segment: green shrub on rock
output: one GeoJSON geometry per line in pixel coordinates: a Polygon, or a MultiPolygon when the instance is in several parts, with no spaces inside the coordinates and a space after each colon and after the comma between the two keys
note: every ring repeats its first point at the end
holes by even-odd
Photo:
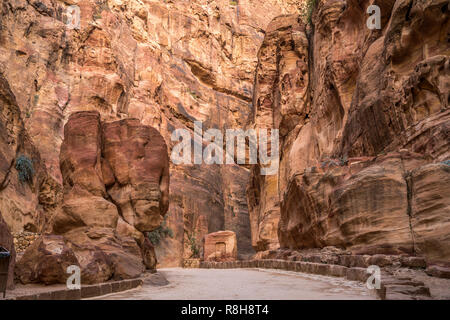
{"type": "Polygon", "coordinates": [[[31,159],[24,155],[20,155],[16,160],[16,168],[18,172],[19,176],[19,180],[22,182],[32,182],[33,177],[34,173],[34,169],[33,164],[31,159]]]}
{"type": "Polygon", "coordinates": [[[147,236],[150,241],[153,245],[155,245],[159,244],[162,239],[168,237],[173,238],[174,234],[173,235],[173,230],[169,227],[167,225],[167,216],[165,216],[163,221],[160,226],[156,229],[152,231],[147,233],[147,236]]]}

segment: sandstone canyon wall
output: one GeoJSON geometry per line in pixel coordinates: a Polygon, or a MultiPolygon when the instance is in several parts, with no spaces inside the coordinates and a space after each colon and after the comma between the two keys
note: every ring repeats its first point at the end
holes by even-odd
{"type": "MultiPolygon", "coordinates": [[[[192,129],[194,120],[203,121],[204,128],[243,128],[250,113],[258,50],[263,40],[266,27],[271,20],[279,15],[298,13],[298,0],[239,1],[219,0],[177,0],[159,1],[153,0],[43,1],[2,0],[0,10],[0,69],[2,76],[2,113],[5,117],[5,127],[17,137],[20,129],[24,138],[17,139],[5,149],[0,181],[11,171],[9,186],[0,192],[0,209],[12,232],[28,231],[45,233],[62,202],[63,193],[67,200],[71,196],[62,191],[63,175],[60,169],[60,147],[64,138],[64,127],[70,115],[79,111],[98,111],[102,121],[110,122],[130,118],[138,119],[143,125],[153,126],[161,133],[170,151],[174,144],[170,138],[173,130],[180,128],[192,129]],[[15,170],[9,170],[13,160],[22,153],[31,158],[36,171],[32,186],[17,183],[15,170]],[[67,28],[65,14],[69,5],[77,5],[80,9],[80,29],[67,28]],[[17,148],[20,139],[24,140],[22,150],[17,148]]],[[[236,231],[239,253],[251,253],[250,227],[245,188],[249,173],[248,168],[241,166],[171,166],[170,206],[167,216],[167,224],[173,231],[173,238],[163,239],[156,249],[162,265],[181,265],[182,258],[191,256],[187,238],[192,235],[200,242],[205,234],[220,230],[236,231]]],[[[98,183],[76,192],[85,193],[104,194],[104,187],[98,183]]],[[[96,205],[103,206],[113,217],[115,208],[97,199],[96,205]]],[[[68,211],[69,204],[66,199],[64,213],[68,211]]],[[[130,205],[120,203],[124,210],[130,205]]]]}
{"type": "Polygon", "coordinates": [[[259,250],[267,250],[279,243],[282,248],[299,249],[335,246],[361,253],[402,253],[422,255],[430,261],[448,264],[450,260],[450,169],[449,165],[450,87],[449,1],[339,1],[323,0],[314,8],[311,24],[306,26],[296,15],[279,17],[271,22],[259,53],[251,125],[258,127],[272,127],[280,129],[280,166],[277,178],[261,179],[258,165],[253,168],[247,193],[253,234],[253,244],[259,250]],[[364,10],[373,3],[381,7],[382,30],[371,30],[365,26],[368,16],[364,10]]]}
{"type": "Polygon", "coordinates": [[[129,276],[155,263],[152,245],[143,235],[162,222],[157,212],[164,213],[173,236],[162,239],[155,249],[161,266],[177,266],[192,255],[189,239],[196,238],[199,245],[206,234],[224,229],[236,232],[238,255],[279,248],[314,248],[332,245],[360,252],[402,252],[425,255],[429,260],[449,262],[449,111],[449,1],[437,0],[416,1],[318,0],[309,25],[299,15],[301,0],[216,0],[42,1],[2,0],[0,10],[0,212],[11,232],[29,231],[48,234],[37,241],[22,264],[23,281],[57,281],[62,267],[49,278],[31,278],[29,261],[58,251],[67,261],[82,260],[85,279],[129,276]],[[170,154],[175,142],[170,140],[173,130],[183,128],[192,132],[194,120],[203,121],[203,128],[276,128],[280,130],[280,167],[277,176],[261,176],[259,166],[170,165],[170,186],[167,193],[156,179],[158,170],[145,176],[141,165],[161,167],[150,150],[163,144],[144,143],[156,135],[150,126],[160,133],[170,154]],[[371,3],[381,6],[382,30],[368,30],[366,9],[371,3]],[[71,3],[80,7],[80,29],[68,29],[64,13],[71,3]],[[21,182],[16,165],[22,155],[33,163],[33,179],[21,182]],[[135,260],[137,269],[106,267],[112,257],[135,260]]]}

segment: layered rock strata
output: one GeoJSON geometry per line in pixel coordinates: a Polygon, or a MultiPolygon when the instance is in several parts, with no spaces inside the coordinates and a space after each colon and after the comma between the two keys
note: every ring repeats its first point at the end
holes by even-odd
{"type": "Polygon", "coordinates": [[[313,12],[311,25],[305,25],[297,15],[278,17],[271,22],[258,55],[258,64],[253,102],[253,126],[272,127],[280,130],[280,168],[277,176],[268,179],[260,177],[258,167],[253,167],[248,194],[254,248],[265,251],[278,242],[281,247],[293,249],[322,248],[330,245],[351,250],[355,253],[411,254],[425,257],[429,263],[450,263],[450,249],[449,146],[449,94],[450,64],[448,40],[449,12],[448,1],[397,1],[375,2],[381,9],[381,30],[370,30],[366,24],[369,15],[364,11],[374,1],[324,1],[319,2],[313,12]]]}
{"type": "MultiPolygon", "coordinates": [[[[267,24],[276,16],[298,12],[300,0],[234,1],[225,0],[117,1],[106,0],[94,1],[83,0],[75,1],[46,0],[36,1],[15,0],[4,3],[0,9],[0,70],[17,101],[17,110],[23,120],[25,129],[42,158],[42,162],[49,175],[39,186],[43,192],[22,190],[11,184],[12,190],[0,193],[0,203],[5,219],[14,232],[22,232],[27,225],[30,232],[41,232],[40,227],[55,213],[50,211],[56,203],[56,190],[61,191],[62,175],[59,169],[60,146],[64,138],[64,126],[72,112],[90,110],[100,112],[102,120],[113,121],[129,118],[138,118],[143,124],[155,127],[161,133],[170,150],[174,144],[170,138],[174,129],[183,128],[192,131],[194,120],[204,121],[204,128],[243,128],[250,111],[258,49],[262,42],[267,24]],[[80,8],[80,23],[69,24],[68,13],[70,4],[80,8]],[[17,201],[14,194],[18,189],[24,197],[17,201]]],[[[229,176],[235,176],[244,182],[248,177],[248,169],[242,166],[225,167],[213,166],[186,166],[172,167],[171,206],[167,221],[175,237],[163,239],[156,249],[163,265],[181,265],[182,258],[191,256],[187,242],[188,236],[195,232],[198,239],[211,232],[227,229],[237,232],[241,253],[252,253],[244,183],[232,190],[227,186],[233,184],[229,176]]],[[[4,165],[7,171],[12,159],[8,157],[4,165]]]]}

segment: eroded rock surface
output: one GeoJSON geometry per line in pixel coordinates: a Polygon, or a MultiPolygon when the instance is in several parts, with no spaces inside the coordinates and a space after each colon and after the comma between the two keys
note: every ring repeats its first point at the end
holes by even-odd
{"type": "Polygon", "coordinates": [[[42,283],[47,284],[66,283],[68,277],[67,268],[72,265],[78,265],[78,261],[72,249],[67,244],[63,236],[55,235],[44,235],[25,251],[23,256],[16,265],[15,273],[20,282],[25,283],[42,283]]]}
{"type": "Polygon", "coordinates": [[[62,209],[54,218],[53,232],[59,236],[45,235],[37,242],[27,249],[16,270],[18,277],[22,283],[39,282],[49,283],[64,282],[67,277],[65,267],[74,264],[81,267],[81,283],[92,283],[138,277],[146,269],[156,269],[156,258],[154,249],[144,234],[159,227],[162,217],[167,213],[169,186],[169,163],[166,145],[163,138],[154,128],[140,124],[138,120],[129,119],[108,123],[102,123],[98,111],[83,111],[72,114],[65,127],[65,138],[61,148],[61,168],[64,184],[64,193],[62,209]],[[62,248],[60,254],[47,248],[48,246],[62,248]],[[44,262],[40,263],[41,255],[46,257],[44,262]],[[46,262],[52,263],[50,267],[43,266],[46,262]]]}
{"type": "Polygon", "coordinates": [[[42,161],[39,151],[35,146],[26,128],[18,102],[4,74],[0,72],[0,210],[6,223],[12,233],[20,232],[24,230],[32,232],[39,232],[44,231],[60,203],[62,194],[62,188],[48,173],[42,161]],[[27,170],[27,175],[22,176],[18,166],[18,161],[24,161],[26,165],[22,167],[27,170]]]}
{"type": "MultiPolygon", "coordinates": [[[[173,145],[169,138],[174,129],[183,128],[192,130],[193,120],[204,121],[204,128],[243,128],[250,112],[258,50],[263,40],[267,26],[274,17],[298,12],[301,0],[233,1],[226,0],[122,1],[58,1],[43,0],[35,3],[22,0],[13,0],[1,7],[0,52],[0,69],[17,100],[18,109],[31,140],[35,145],[51,178],[58,185],[62,184],[62,174],[59,169],[60,146],[64,138],[64,126],[72,112],[91,110],[100,112],[102,121],[114,121],[129,118],[139,119],[143,124],[153,126],[161,133],[170,149],[173,145]],[[67,28],[65,15],[68,5],[77,4],[80,9],[80,29],[67,28]]],[[[252,253],[244,185],[238,191],[227,188],[230,174],[246,181],[249,173],[246,167],[224,168],[217,166],[202,166],[202,171],[194,166],[172,167],[171,204],[167,224],[173,229],[174,237],[163,239],[157,249],[162,265],[181,265],[182,258],[191,254],[186,244],[188,235],[195,232],[198,239],[208,233],[224,229],[237,231],[240,250],[252,253]]],[[[4,191],[0,204],[17,211],[28,220],[39,211],[42,217],[46,211],[35,210],[37,200],[26,206],[27,200],[14,201],[11,193],[4,191]]],[[[39,199],[47,205],[53,205],[53,191],[56,187],[51,183],[45,183],[39,199]]],[[[14,232],[20,232],[29,221],[15,222],[14,232]]],[[[4,213],[5,219],[11,225],[14,221],[4,213]]]]}
{"type": "Polygon", "coordinates": [[[321,248],[331,245],[348,249],[360,254],[414,254],[424,256],[430,262],[449,263],[449,196],[449,165],[449,112],[448,107],[450,70],[448,38],[449,10],[447,1],[388,1],[380,3],[382,16],[382,30],[371,30],[366,27],[367,16],[364,10],[373,2],[335,1],[320,1],[313,13],[311,26],[305,26],[298,16],[277,17],[270,25],[258,55],[259,61],[256,78],[252,125],[278,128],[280,132],[280,165],[278,177],[270,179],[259,177],[259,167],[253,167],[248,192],[254,246],[258,251],[271,249],[267,244],[279,242],[281,247],[294,249],[321,248]],[[261,230],[270,229],[278,224],[278,232],[263,236],[261,230]]]}

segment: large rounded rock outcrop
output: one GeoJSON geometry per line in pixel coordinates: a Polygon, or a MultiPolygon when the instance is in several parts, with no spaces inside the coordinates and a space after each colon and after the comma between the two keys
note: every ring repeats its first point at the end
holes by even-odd
{"type": "Polygon", "coordinates": [[[61,147],[60,163],[64,186],[63,206],[53,220],[53,233],[58,235],[45,235],[29,248],[19,262],[15,272],[22,283],[39,282],[52,283],[65,282],[68,276],[65,268],[71,264],[81,266],[81,284],[100,282],[112,279],[118,280],[138,277],[146,268],[155,270],[156,258],[153,247],[145,237],[144,233],[158,228],[168,208],[169,172],[169,162],[166,145],[163,138],[154,128],[140,124],[137,119],[129,119],[103,124],[97,111],[84,111],[71,114],[64,131],[64,141],[61,147]],[[51,250],[47,247],[56,247],[55,240],[60,250],[51,250]]]}

